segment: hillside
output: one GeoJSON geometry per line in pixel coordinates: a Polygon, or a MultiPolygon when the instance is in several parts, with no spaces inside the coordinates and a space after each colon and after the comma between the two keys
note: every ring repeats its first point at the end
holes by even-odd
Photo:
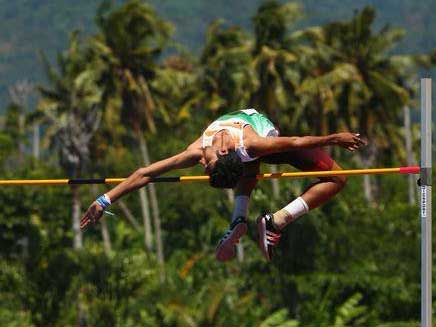
{"type": "MultiPolygon", "coordinates": [[[[0,0],[0,111],[7,102],[7,88],[17,81],[27,79],[35,83],[41,83],[43,76],[37,53],[42,50],[53,60],[57,51],[62,50],[66,45],[69,33],[75,29],[81,30],[86,36],[95,30],[93,19],[100,2],[96,0],[82,1],[58,0],[54,1],[42,0],[18,0],[14,1],[0,0]]],[[[305,16],[298,21],[298,27],[325,23],[333,20],[348,19],[354,11],[366,5],[374,6],[378,12],[377,26],[388,24],[405,28],[408,33],[399,50],[407,52],[428,51],[436,44],[436,36],[432,32],[436,25],[430,14],[436,10],[436,0],[386,0],[382,1],[368,0],[326,0],[322,1],[306,0],[301,2],[305,10],[305,16]]],[[[149,1],[161,15],[171,21],[176,27],[175,39],[191,50],[196,51],[201,47],[205,29],[210,22],[218,18],[223,18],[230,24],[236,24],[250,30],[250,19],[261,0],[242,0],[238,1],[224,0],[211,1],[191,0],[155,0],[149,1]]]]}

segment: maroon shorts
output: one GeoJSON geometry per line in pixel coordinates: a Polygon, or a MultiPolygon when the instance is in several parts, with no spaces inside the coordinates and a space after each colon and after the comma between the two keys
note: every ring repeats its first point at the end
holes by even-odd
{"type": "Polygon", "coordinates": [[[260,161],[271,164],[289,164],[300,170],[305,171],[320,171],[331,170],[334,162],[332,158],[321,148],[317,148],[313,149],[302,149],[287,151],[288,152],[277,153],[260,158],[260,161]]]}

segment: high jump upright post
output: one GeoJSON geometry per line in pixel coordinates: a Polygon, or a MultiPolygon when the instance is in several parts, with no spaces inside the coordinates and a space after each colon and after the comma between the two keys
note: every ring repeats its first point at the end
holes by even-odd
{"type": "Polygon", "coordinates": [[[431,134],[432,122],[431,86],[432,80],[429,78],[423,78],[421,81],[421,152],[420,175],[421,202],[420,206],[421,228],[421,327],[432,327],[432,203],[431,199],[432,187],[432,132],[431,134]]]}

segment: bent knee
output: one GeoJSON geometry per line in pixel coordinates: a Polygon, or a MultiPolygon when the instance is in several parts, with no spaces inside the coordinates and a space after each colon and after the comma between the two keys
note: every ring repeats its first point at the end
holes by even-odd
{"type": "MultiPolygon", "coordinates": [[[[347,177],[344,175],[341,175],[337,176],[333,176],[327,179],[331,182],[335,183],[337,186],[339,191],[343,188],[344,188],[347,182],[347,177]]],[[[330,170],[333,171],[340,170],[344,170],[335,162],[333,162],[333,164],[330,170]]]]}
{"type": "Polygon", "coordinates": [[[318,179],[322,182],[328,182],[333,183],[336,185],[337,191],[338,191],[342,190],[345,186],[347,182],[347,178],[344,176],[333,176],[329,177],[322,177],[318,179]]]}
{"type": "Polygon", "coordinates": [[[347,182],[347,177],[342,175],[343,176],[336,176],[334,177],[334,181],[340,188],[340,189],[344,188],[347,182]]]}

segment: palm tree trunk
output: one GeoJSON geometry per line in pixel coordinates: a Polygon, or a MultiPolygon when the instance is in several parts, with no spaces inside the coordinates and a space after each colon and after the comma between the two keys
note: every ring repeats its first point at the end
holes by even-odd
{"type": "Polygon", "coordinates": [[[18,115],[18,127],[19,133],[18,146],[19,154],[18,161],[20,165],[24,163],[25,149],[24,139],[25,129],[25,118],[27,106],[28,98],[33,90],[33,86],[27,80],[23,80],[18,82],[13,86],[9,88],[9,95],[13,103],[17,105],[19,110],[18,115]]]}
{"type": "MultiPolygon", "coordinates": [[[[372,144],[368,144],[363,151],[359,153],[358,157],[361,165],[366,168],[370,168],[373,167],[376,157],[376,147],[372,144]]],[[[374,186],[370,175],[363,175],[363,181],[364,195],[368,203],[374,204],[373,202],[374,198],[373,194],[374,186]]]]}
{"type": "Polygon", "coordinates": [[[141,210],[143,218],[144,234],[144,238],[145,246],[148,251],[152,251],[152,234],[150,220],[150,211],[148,199],[144,188],[140,188],[139,191],[141,210]]]}
{"type": "Polygon", "coordinates": [[[128,222],[132,225],[137,232],[140,232],[141,228],[139,224],[136,220],[133,215],[124,202],[120,199],[116,202],[123,213],[128,222]]]}
{"type": "MultiPolygon", "coordinates": [[[[244,249],[242,244],[242,240],[241,238],[239,242],[236,246],[236,252],[237,258],[239,262],[243,262],[244,260],[244,249]]],[[[226,189],[226,191],[229,203],[231,208],[233,208],[234,202],[234,191],[231,189],[226,189]]]]}
{"type": "MultiPolygon", "coordinates": [[[[101,230],[103,242],[105,253],[107,255],[109,255],[111,251],[111,245],[110,234],[108,229],[107,222],[105,217],[102,217],[101,221],[100,219],[101,230]]],[[[100,194],[99,193],[98,186],[94,183],[91,187],[92,192],[95,198],[96,197],[100,194]]]]}
{"type": "MultiPolygon", "coordinates": [[[[412,144],[412,137],[410,117],[410,109],[408,106],[404,106],[403,109],[404,117],[405,139],[406,149],[407,161],[407,165],[410,166],[416,164],[415,156],[414,156],[412,144]]],[[[412,174],[408,174],[408,200],[409,204],[413,205],[416,203],[415,182],[415,178],[412,174]]]]}
{"type": "Polygon", "coordinates": [[[364,175],[363,178],[363,182],[364,182],[363,186],[364,190],[364,195],[366,199],[368,202],[372,202],[373,198],[372,185],[370,177],[370,175],[364,175]]]}
{"type": "MultiPolygon", "coordinates": [[[[150,212],[150,206],[146,192],[144,188],[140,188],[139,191],[141,210],[143,219],[144,233],[144,238],[145,246],[148,251],[152,251],[152,236],[150,212]]],[[[142,133],[138,127],[136,130],[136,137],[139,144],[141,153],[143,158],[143,163],[146,167],[147,165],[144,158],[144,150],[143,145],[145,142],[142,133]]]]}
{"type": "MultiPolygon", "coordinates": [[[[83,246],[82,235],[80,228],[80,214],[81,208],[79,194],[79,185],[71,185],[72,195],[72,204],[73,226],[73,247],[76,251],[82,249],[83,246]]],[[[84,327],[88,326],[88,320],[84,304],[83,305],[84,301],[81,290],[78,290],[77,297],[77,325],[80,327],[84,327]]]]}
{"type": "Polygon", "coordinates": [[[107,255],[109,255],[111,251],[111,243],[110,236],[107,224],[106,218],[104,216],[103,219],[100,220],[102,236],[105,253],[107,255]]]}
{"type": "Polygon", "coordinates": [[[18,160],[20,165],[24,164],[25,148],[24,141],[23,141],[25,130],[24,132],[25,126],[25,117],[24,110],[20,105],[20,111],[18,119],[18,124],[19,136],[18,143],[19,155],[18,160]]]}
{"type": "Polygon", "coordinates": [[[80,219],[81,207],[79,195],[79,186],[77,185],[73,185],[71,186],[72,198],[72,218],[73,240],[73,248],[76,250],[82,249],[83,245],[82,234],[80,228],[80,219]]]}
{"type": "MultiPolygon", "coordinates": [[[[163,244],[162,240],[161,229],[161,224],[159,208],[155,185],[150,183],[147,187],[149,192],[150,196],[152,211],[154,228],[155,228],[157,259],[159,264],[163,266],[164,262],[163,244]]],[[[146,141],[143,137],[140,137],[140,150],[142,154],[144,163],[147,167],[151,162],[146,141]]]]}
{"type": "Polygon", "coordinates": [[[151,203],[152,209],[153,222],[155,231],[156,241],[157,261],[158,259],[159,264],[163,265],[164,263],[164,259],[163,246],[161,230],[161,224],[159,208],[158,203],[156,192],[154,185],[150,185],[148,189],[150,196],[151,203]]]}
{"type": "Polygon", "coordinates": [[[33,126],[32,148],[32,151],[34,159],[38,160],[40,156],[40,137],[39,124],[37,123],[36,122],[33,126]]]}

